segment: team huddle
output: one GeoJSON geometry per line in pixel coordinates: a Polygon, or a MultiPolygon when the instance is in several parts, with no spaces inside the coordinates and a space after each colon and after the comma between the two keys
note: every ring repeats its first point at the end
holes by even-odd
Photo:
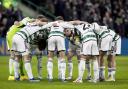
{"type": "Polygon", "coordinates": [[[120,54],[120,50],[121,40],[120,36],[117,34],[112,30],[107,28],[107,26],[102,26],[96,23],[97,22],[91,23],[90,23],[83,21],[76,20],[72,21],[64,21],[63,17],[59,16],[55,18],[55,21],[49,22],[48,19],[41,15],[40,15],[35,19],[31,19],[27,17],[25,18],[21,21],[15,21],[14,25],[13,25],[7,33],[6,37],[8,49],[10,52],[9,67],[9,71],[10,75],[8,79],[9,80],[22,80],[27,79],[31,82],[39,82],[42,78],[42,50],[46,50],[47,49],[47,73],[47,77],[49,81],[53,81],[53,59],[55,50],[57,50],[58,68],[58,79],[62,81],[62,82],[66,82],[68,80],[72,79],[73,75],[73,68],[72,57],[77,54],[78,66],[78,77],[72,82],[78,83],[82,83],[83,81],[83,77],[85,69],[86,67],[87,69],[87,81],[96,83],[100,81],[115,81],[115,77],[116,67],[115,58],[116,54],[120,54]],[[31,64],[32,55],[31,55],[33,50],[36,50],[36,54],[38,62],[37,68],[38,70],[38,79],[34,78],[32,71],[31,64]],[[67,78],[65,77],[66,72],[65,49],[66,51],[65,44],[65,38],[68,38],[69,42],[68,55],[66,56],[68,60],[68,66],[67,64],[69,74],[67,78]],[[104,57],[107,53],[108,69],[108,77],[109,78],[105,79],[105,74],[104,57]],[[23,64],[26,71],[28,77],[25,76],[23,70],[23,64]],[[93,65],[93,76],[92,78],[91,69],[91,62],[93,65]]]}

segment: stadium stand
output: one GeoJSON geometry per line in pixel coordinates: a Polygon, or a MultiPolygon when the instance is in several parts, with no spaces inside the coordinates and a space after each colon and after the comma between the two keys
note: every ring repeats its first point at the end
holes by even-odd
{"type": "MultiPolygon", "coordinates": [[[[94,21],[107,26],[113,29],[123,37],[126,36],[128,36],[127,28],[128,24],[128,9],[128,1],[126,0],[42,0],[38,0],[38,2],[34,1],[36,0],[32,0],[30,1],[36,4],[36,5],[45,7],[45,9],[49,11],[55,15],[58,16],[60,15],[64,17],[65,20],[69,20],[76,19],[84,20],[89,22],[93,22],[94,21]]],[[[26,0],[22,0],[24,1],[26,0]]]]}
{"type": "MultiPolygon", "coordinates": [[[[82,20],[90,22],[92,22],[94,21],[99,23],[100,24],[106,25],[111,28],[113,29],[123,37],[128,37],[128,30],[127,32],[128,24],[128,1],[126,0],[38,0],[38,2],[35,0],[20,0],[23,4],[30,8],[31,8],[35,11],[39,11],[39,13],[41,13],[47,17],[54,20],[55,16],[63,16],[65,20],[79,19],[82,20]]],[[[1,9],[0,12],[1,16],[0,20],[2,20],[2,14],[3,12],[5,14],[6,10],[5,10],[2,12],[1,13],[1,9]]],[[[0,27],[2,25],[1,23],[0,27]]]]}
{"type": "MultiPolygon", "coordinates": [[[[68,20],[78,19],[90,22],[90,23],[95,21],[102,25],[106,25],[110,28],[114,30],[119,34],[120,34],[122,38],[127,37],[128,37],[128,0],[38,0],[38,2],[35,0],[19,0],[22,5],[23,7],[23,5],[27,7],[32,9],[32,10],[42,14],[49,18],[50,19],[54,19],[56,15],[57,16],[63,16],[65,20],[70,21],[68,20]]],[[[9,6],[11,7],[7,9],[3,7],[2,2],[0,5],[0,37],[5,37],[6,33],[15,20],[20,20],[24,17],[23,16],[24,13],[23,8],[21,12],[21,9],[22,7],[16,10],[13,6],[9,6]]]]}

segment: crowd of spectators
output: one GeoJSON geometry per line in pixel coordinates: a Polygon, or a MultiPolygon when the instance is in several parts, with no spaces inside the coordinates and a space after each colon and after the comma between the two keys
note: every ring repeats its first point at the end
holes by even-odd
{"type": "Polygon", "coordinates": [[[128,0],[38,0],[38,2],[35,0],[30,0],[37,4],[46,8],[56,16],[63,16],[65,20],[70,20],[77,19],[90,22],[97,22],[102,25],[106,25],[110,28],[114,30],[118,33],[123,37],[128,37],[128,0]]]}
{"type": "MultiPolygon", "coordinates": [[[[39,6],[42,6],[48,10],[56,16],[63,16],[65,20],[69,21],[70,20],[77,19],[89,22],[97,22],[101,25],[106,25],[110,28],[114,30],[118,33],[123,37],[128,37],[128,0],[38,0],[38,3],[37,0],[30,0],[30,1],[39,6]]],[[[19,9],[15,10],[13,9],[15,8],[11,7],[10,8],[3,11],[2,7],[0,7],[0,33],[3,33],[0,35],[4,37],[8,29],[13,23],[16,20],[21,20],[23,17],[22,13],[19,9]]]]}
{"type": "Polygon", "coordinates": [[[19,21],[23,19],[23,15],[21,10],[17,8],[15,8],[11,5],[10,4],[10,8],[7,9],[2,6],[2,3],[0,6],[0,37],[5,37],[7,32],[9,29],[14,23],[14,21],[19,21]]]}

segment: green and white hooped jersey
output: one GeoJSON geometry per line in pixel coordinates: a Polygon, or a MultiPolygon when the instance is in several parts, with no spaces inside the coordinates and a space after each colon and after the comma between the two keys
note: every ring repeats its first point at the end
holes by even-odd
{"type": "Polygon", "coordinates": [[[50,30],[51,28],[49,35],[49,37],[54,36],[60,36],[64,37],[64,32],[63,34],[64,29],[59,22],[56,21],[55,24],[56,22],[56,26],[51,26],[50,30]]]}
{"type": "Polygon", "coordinates": [[[99,29],[94,29],[96,28],[93,29],[94,31],[99,37],[101,39],[111,34],[108,33],[110,32],[107,28],[106,26],[99,26],[99,29]]]}
{"type": "Polygon", "coordinates": [[[100,25],[99,34],[100,38],[103,38],[111,34],[109,34],[110,31],[109,30],[104,28],[101,26],[100,25]]]}
{"type": "Polygon", "coordinates": [[[43,27],[38,26],[27,26],[23,28],[19,31],[20,32],[15,33],[19,35],[29,43],[31,44],[35,44],[37,42],[35,41],[39,41],[38,40],[39,35],[45,35],[43,34],[48,35],[44,33],[48,30],[44,29],[41,28],[43,27]]]}
{"type": "Polygon", "coordinates": [[[47,24],[42,27],[43,29],[50,28],[50,30],[49,37],[54,36],[59,36],[64,37],[64,29],[66,28],[73,29],[75,27],[73,25],[67,22],[53,21],[55,22],[51,22],[47,24]]]}
{"type": "Polygon", "coordinates": [[[97,39],[95,33],[94,33],[92,28],[90,24],[79,24],[81,25],[76,25],[75,27],[81,34],[81,41],[84,42],[91,41],[89,40],[97,41],[97,39]]]}
{"type": "Polygon", "coordinates": [[[114,41],[116,41],[121,37],[113,31],[114,30],[108,29],[109,30],[109,34],[112,36],[113,40],[114,41]]]}

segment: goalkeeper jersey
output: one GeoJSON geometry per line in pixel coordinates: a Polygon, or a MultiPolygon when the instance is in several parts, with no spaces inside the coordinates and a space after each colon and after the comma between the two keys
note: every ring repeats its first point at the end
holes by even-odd
{"type": "Polygon", "coordinates": [[[20,26],[12,25],[7,33],[6,38],[6,40],[10,49],[12,46],[12,39],[13,37],[16,33],[17,32],[22,28],[24,27],[24,25],[20,26]]]}

